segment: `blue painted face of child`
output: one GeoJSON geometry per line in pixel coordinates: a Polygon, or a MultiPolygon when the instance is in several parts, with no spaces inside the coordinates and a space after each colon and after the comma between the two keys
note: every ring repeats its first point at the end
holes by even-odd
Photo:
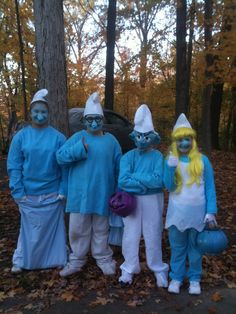
{"type": "Polygon", "coordinates": [[[91,132],[96,132],[102,130],[103,126],[103,117],[100,115],[94,115],[90,114],[92,115],[86,115],[84,119],[84,122],[87,129],[91,132]]]}
{"type": "Polygon", "coordinates": [[[157,144],[160,142],[160,138],[158,134],[156,132],[152,132],[142,133],[135,131],[133,131],[130,135],[131,139],[133,139],[137,148],[143,150],[148,149],[151,145],[156,144],[157,144]]]}
{"type": "Polygon", "coordinates": [[[183,137],[185,138],[181,138],[175,143],[177,143],[177,147],[180,152],[184,154],[188,153],[192,148],[192,138],[190,137],[183,137]]]}
{"type": "Polygon", "coordinates": [[[43,125],[47,123],[48,121],[48,110],[47,106],[43,103],[42,103],[39,102],[34,104],[31,110],[31,118],[34,123],[38,125],[43,125]]]}

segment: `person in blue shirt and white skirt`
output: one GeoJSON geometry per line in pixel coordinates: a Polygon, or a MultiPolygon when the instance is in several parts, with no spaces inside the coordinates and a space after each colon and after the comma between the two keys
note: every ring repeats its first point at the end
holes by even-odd
{"type": "Polygon", "coordinates": [[[25,269],[30,270],[57,267],[63,267],[66,263],[67,256],[66,251],[66,241],[64,221],[64,199],[66,195],[67,183],[67,169],[58,165],[56,158],[56,152],[64,143],[66,139],[64,135],[52,127],[48,125],[49,111],[49,105],[46,97],[48,93],[47,89],[42,89],[35,94],[30,106],[31,124],[23,128],[14,136],[8,153],[7,166],[9,177],[11,193],[15,201],[18,205],[21,216],[21,223],[17,246],[13,256],[13,262],[12,273],[18,273],[25,269]]]}

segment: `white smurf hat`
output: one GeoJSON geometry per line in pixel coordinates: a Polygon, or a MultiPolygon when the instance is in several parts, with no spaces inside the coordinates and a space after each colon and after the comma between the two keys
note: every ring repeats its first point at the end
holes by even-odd
{"type": "Polygon", "coordinates": [[[191,125],[188,120],[184,113],[181,113],[177,120],[173,129],[173,131],[174,131],[179,128],[188,128],[192,129],[191,125]]]}
{"type": "Polygon", "coordinates": [[[89,114],[96,114],[104,116],[102,107],[99,100],[99,96],[97,92],[94,92],[94,93],[90,95],[86,103],[83,115],[85,116],[89,114]]]}
{"type": "Polygon", "coordinates": [[[141,133],[146,133],[152,131],[154,131],[154,128],[152,120],[152,115],[147,105],[146,104],[142,104],[137,110],[135,114],[134,121],[135,127],[134,125],[134,130],[141,133]]]}
{"type": "Polygon", "coordinates": [[[30,104],[31,106],[34,103],[38,102],[42,102],[48,104],[48,102],[46,98],[45,98],[48,94],[48,90],[46,89],[42,89],[37,92],[35,94],[30,104]]]}

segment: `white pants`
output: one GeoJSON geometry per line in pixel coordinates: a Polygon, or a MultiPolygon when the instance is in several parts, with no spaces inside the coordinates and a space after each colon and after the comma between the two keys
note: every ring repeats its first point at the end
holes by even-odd
{"type": "Polygon", "coordinates": [[[69,257],[69,262],[72,266],[76,268],[80,268],[86,263],[87,259],[87,254],[91,245],[91,251],[92,255],[96,260],[98,266],[102,264],[109,263],[112,261],[112,251],[108,244],[108,236],[109,228],[108,217],[101,216],[94,214],[90,214],[70,213],[69,230],[69,237],[70,245],[72,252],[69,257]]]}
{"type": "Polygon", "coordinates": [[[140,273],[139,252],[139,247],[141,236],[142,234],[144,238],[146,254],[147,264],[150,270],[154,272],[168,272],[168,265],[162,262],[162,239],[163,223],[162,219],[163,207],[163,193],[157,193],[159,194],[137,196],[137,207],[135,213],[123,219],[124,225],[124,231],[122,243],[122,252],[125,260],[120,268],[125,271],[131,274],[140,273]]]}

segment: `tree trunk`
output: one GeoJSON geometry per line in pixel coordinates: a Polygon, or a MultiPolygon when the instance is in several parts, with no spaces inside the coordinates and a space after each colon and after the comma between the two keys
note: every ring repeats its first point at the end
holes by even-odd
{"type": "Polygon", "coordinates": [[[27,122],[28,118],[28,114],[27,101],[26,90],[25,73],[24,54],[24,47],[22,37],[22,33],[20,20],[19,9],[18,0],[15,0],[15,5],[17,24],[17,29],[19,41],[19,51],[21,68],[22,86],[22,90],[24,105],[24,118],[27,122]]]}
{"type": "Polygon", "coordinates": [[[4,135],[3,127],[2,118],[0,114],[0,126],[1,134],[1,138],[0,145],[1,143],[0,147],[1,146],[0,156],[1,154],[2,153],[6,153],[6,147],[7,149],[6,141],[4,135]]]}
{"type": "Polygon", "coordinates": [[[63,0],[34,0],[35,29],[36,33],[36,58],[38,67],[39,83],[39,88],[47,88],[49,93],[48,96],[50,115],[50,123],[65,134],[68,135],[68,122],[67,99],[67,89],[66,66],[64,36],[63,4],[63,0]]]}
{"type": "Polygon", "coordinates": [[[147,34],[143,34],[143,40],[141,44],[140,59],[140,84],[141,88],[145,88],[146,87],[147,77],[147,50],[148,41],[147,34]]]}
{"type": "Polygon", "coordinates": [[[223,94],[223,89],[224,83],[219,83],[217,84],[213,84],[211,99],[211,142],[212,148],[216,149],[220,149],[219,140],[219,129],[220,117],[221,109],[223,94]]]}
{"type": "Polygon", "coordinates": [[[205,0],[204,9],[205,7],[204,20],[204,24],[205,46],[205,60],[206,64],[205,75],[205,86],[203,92],[202,110],[201,125],[201,143],[203,152],[210,156],[211,150],[211,103],[212,85],[211,81],[212,77],[212,72],[211,68],[213,64],[213,57],[209,50],[211,49],[212,43],[212,0],[205,0]]]}
{"type": "Polygon", "coordinates": [[[190,12],[189,33],[189,37],[187,53],[187,62],[186,60],[187,65],[186,84],[186,107],[187,113],[189,116],[190,106],[190,87],[191,73],[192,55],[192,45],[194,33],[194,27],[195,11],[196,13],[195,6],[195,0],[193,0],[190,7],[190,12]]]}
{"type": "Polygon", "coordinates": [[[114,106],[114,59],[115,41],[116,35],[115,31],[116,21],[116,0],[109,0],[108,12],[107,23],[107,41],[106,46],[107,44],[106,64],[106,68],[105,89],[105,108],[110,109],[112,110],[114,106]]]}
{"type": "Polygon", "coordinates": [[[184,113],[188,116],[187,99],[187,71],[186,48],[186,23],[187,15],[186,11],[187,9],[186,0],[177,0],[177,7],[176,30],[176,106],[175,110],[176,118],[178,117],[180,113],[184,113]]]}
{"type": "MultiPolygon", "coordinates": [[[[232,124],[233,122],[232,129],[232,139],[231,148],[232,150],[236,150],[236,86],[235,83],[232,87],[231,91],[232,95],[232,108],[233,106],[232,113],[232,124]]],[[[236,58],[234,58],[233,63],[233,67],[236,67],[236,58]]]]}
{"type": "MultiPolygon", "coordinates": [[[[222,56],[220,55],[223,47],[228,44],[225,43],[226,39],[228,33],[232,31],[232,26],[234,22],[234,16],[233,12],[235,11],[236,7],[235,3],[231,0],[229,1],[225,1],[224,6],[224,11],[222,20],[222,27],[219,42],[217,46],[217,51],[218,50],[214,56],[214,63],[215,71],[214,69],[215,82],[213,86],[211,101],[211,138],[212,148],[216,149],[220,149],[219,140],[219,130],[220,118],[222,103],[224,82],[225,76],[222,77],[222,69],[220,63],[222,56]]],[[[227,55],[223,57],[227,58],[227,55]]],[[[228,56],[230,57],[230,52],[228,56]]]]}
{"type": "Polygon", "coordinates": [[[231,125],[233,121],[232,121],[234,114],[234,106],[235,105],[231,104],[229,109],[227,123],[225,131],[225,135],[224,148],[226,151],[230,149],[231,141],[230,142],[231,129],[231,125]]]}

